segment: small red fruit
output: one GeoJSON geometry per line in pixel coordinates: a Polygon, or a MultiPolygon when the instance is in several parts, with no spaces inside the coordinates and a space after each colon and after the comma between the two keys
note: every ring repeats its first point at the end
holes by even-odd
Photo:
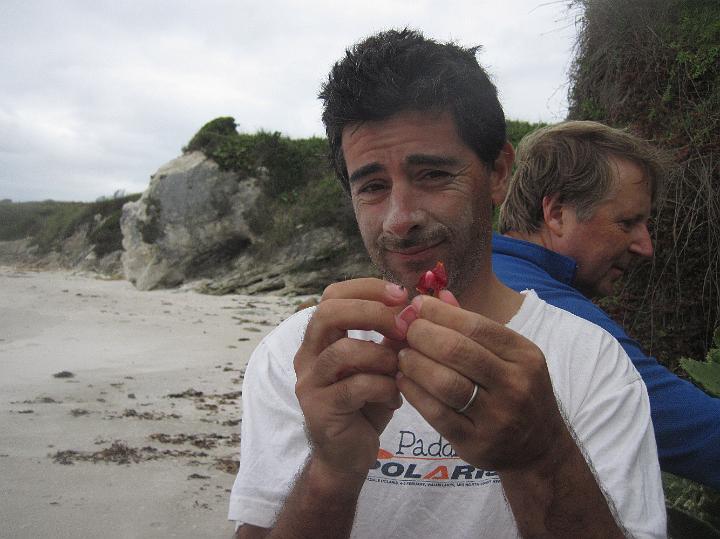
{"type": "Polygon", "coordinates": [[[416,286],[417,291],[422,294],[428,294],[437,297],[440,291],[444,289],[447,285],[448,280],[446,271],[443,262],[438,261],[435,267],[421,275],[416,286]]]}

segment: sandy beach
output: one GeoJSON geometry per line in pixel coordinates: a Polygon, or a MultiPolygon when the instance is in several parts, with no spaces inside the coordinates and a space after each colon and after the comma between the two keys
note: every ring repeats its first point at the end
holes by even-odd
{"type": "Polygon", "coordinates": [[[242,379],[247,359],[262,336],[294,310],[298,299],[267,296],[205,296],[184,289],[140,293],[129,282],[102,280],[92,276],[58,272],[28,272],[0,266],[0,477],[0,537],[25,538],[163,538],[231,537],[233,526],[226,520],[228,496],[238,461],[242,379]]]}

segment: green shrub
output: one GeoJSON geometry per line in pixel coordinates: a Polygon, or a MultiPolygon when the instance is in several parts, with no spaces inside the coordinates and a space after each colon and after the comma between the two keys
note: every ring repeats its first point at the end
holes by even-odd
{"type": "Polygon", "coordinates": [[[255,206],[245,216],[252,231],[262,237],[262,249],[269,251],[289,243],[299,234],[312,228],[334,226],[349,239],[359,237],[350,200],[338,181],[332,175],[326,175],[309,181],[305,186],[273,197],[263,194],[255,206]]]}
{"type": "Polygon", "coordinates": [[[183,148],[183,152],[201,151],[211,153],[217,150],[224,142],[237,136],[236,125],[234,118],[230,117],[219,117],[205,124],[193,137],[187,145],[183,148]]]}
{"type": "Polygon", "coordinates": [[[61,242],[70,237],[73,233],[82,223],[87,221],[87,211],[88,205],[83,203],[58,203],[54,211],[48,215],[43,224],[32,237],[32,244],[37,245],[39,254],[44,254],[59,249],[61,242]]]}
{"type": "Polygon", "coordinates": [[[516,148],[521,139],[526,135],[539,128],[548,125],[545,123],[532,123],[524,121],[514,120],[506,120],[507,137],[510,143],[516,148]]]}
{"type": "Polygon", "coordinates": [[[219,117],[204,125],[183,149],[184,152],[199,150],[217,163],[222,170],[231,170],[237,172],[243,177],[250,175],[259,175],[263,177],[262,188],[267,197],[275,197],[299,189],[312,179],[327,173],[328,169],[326,162],[327,143],[324,138],[291,139],[276,132],[261,131],[255,134],[241,134],[237,132],[235,120],[231,117],[219,117]],[[260,169],[264,169],[265,174],[260,174],[260,169]]]}
{"type": "Polygon", "coordinates": [[[56,213],[64,211],[75,203],[49,201],[13,203],[9,201],[0,204],[0,240],[4,241],[35,237],[45,226],[48,219],[56,213]]]}
{"type": "Polygon", "coordinates": [[[273,197],[302,188],[311,180],[328,173],[326,158],[328,149],[326,140],[321,138],[297,139],[290,139],[277,132],[271,133],[261,132],[256,135],[255,149],[256,159],[258,163],[267,169],[267,178],[263,185],[264,192],[269,196],[273,197]]]}
{"type": "Polygon", "coordinates": [[[0,240],[10,240],[30,238],[30,243],[37,246],[40,255],[60,248],[62,242],[83,226],[87,226],[89,241],[95,244],[95,252],[100,256],[121,248],[122,235],[119,224],[122,206],[127,202],[137,200],[140,194],[108,198],[104,198],[92,203],[51,201],[20,203],[0,203],[0,240]]]}
{"type": "Polygon", "coordinates": [[[720,327],[715,330],[714,337],[714,346],[711,347],[706,357],[706,361],[702,362],[687,358],[680,358],[680,364],[690,376],[692,380],[701,385],[707,392],[716,397],[720,397],[720,327]]]}
{"type": "Polygon", "coordinates": [[[668,512],[668,528],[671,537],[680,539],[689,538],[716,538],[720,536],[720,492],[686,479],[667,473],[663,473],[662,478],[668,512]]]}

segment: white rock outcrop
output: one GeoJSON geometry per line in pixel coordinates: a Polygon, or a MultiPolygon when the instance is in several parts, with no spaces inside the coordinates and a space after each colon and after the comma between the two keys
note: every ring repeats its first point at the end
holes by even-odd
{"type": "Polygon", "coordinates": [[[123,208],[121,227],[123,235],[123,249],[122,262],[126,278],[142,290],[175,286],[203,273],[214,270],[241,254],[241,252],[255,240],[244,215],[256,203],[260,190],[257,179],[240,177],[236,172],[221,171],[216,163],[201,152],[195,151],[181,156],[162,166],[151,178],[150,184],[139,200],[126,204],[123,208]]]}

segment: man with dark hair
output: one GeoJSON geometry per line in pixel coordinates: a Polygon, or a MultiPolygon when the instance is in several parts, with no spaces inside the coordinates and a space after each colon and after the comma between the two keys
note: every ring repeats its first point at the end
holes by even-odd
{"type": "Polygon", "coordinates": [[[299,312],[269,334],[252,355],[245,375],[240,469],[231,496],[229,517],[239,523],[236,537],[518,537],[664,537],[665,529],[664,502],[645,385],[616,341],[597,327],[541,301],[532,291],[521,295],[499,283],[490,265],[492,198],[503,186],[512,164],[513,150],[504,140],[503,115],[493,86],[474,58],[474,50],[435,42],[408,30],[384,32],[359,43],[335,66],[323,90],[326,125],[338,174],[348,189],[364,244],[386,279],[354,279],[327,287],[319,307],[299,312]],[[434,296],[414,294],[418,278],[434,289],[434,296]],[[467,124],[458,114],[478,114],[467,124]]]}
{"type": "Polygon", "coordinates": [[[493,270],[505,284],[516,290],[532,289],[545,301],[599,325],[618,340],[640,373],[648,389],[661,469],[720,489],[720,399],[712,398],[688,382],[677,377],[644,352],[613,320],[588,298],[612,295],[615,283],[637,259],[652,256],[653,248],[647,225],[651,208],[662,186],[667,167],[665,158],[647,142],[625,131],[588,121],[571,121],[540,129],[526,136],[517,147],[517,166],[500,212],[499,228],[503,235],[493,236],[493,270]]]}

